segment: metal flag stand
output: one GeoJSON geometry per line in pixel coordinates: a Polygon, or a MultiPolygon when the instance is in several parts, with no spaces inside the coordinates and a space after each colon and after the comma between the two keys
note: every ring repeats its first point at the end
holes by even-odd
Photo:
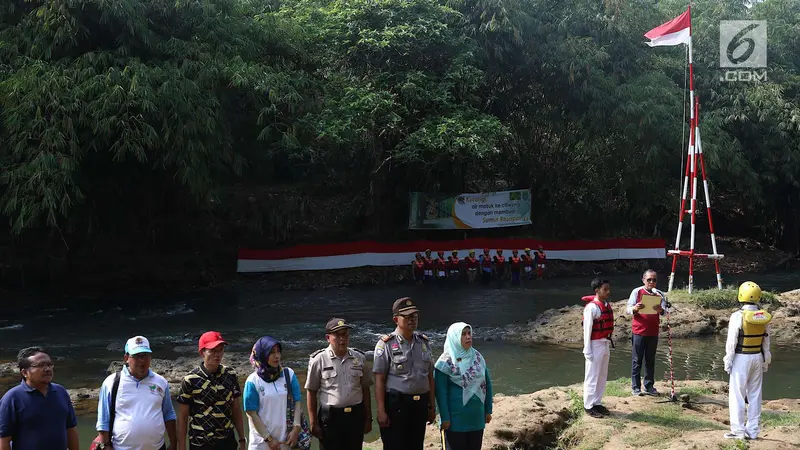
{"type": "Polygon", "coordinates": [[[695,97],[691,31],[691,6],[689,6],[690,34],[688,45],[690,127],[688,157],[685,167],[676,239],[674,249],[667,252],[673,257],[671,273],[669,279],[668,292],[672,290],[676,271],[678,257],[689,257],[689,272],[688,291],[691,295],[693,290],[694,258],[705,258],[714,260],[718,290],[722,288],[722,279],[718,261],[725,256],[718,253],[712,218],[710,197],[699,129],[699,100],[695,97]],[[713,254],[695,252],[696,220],[698,212],[697,194],[698,164],[702,171],[703,185],[713,254]],[[689,250],[680,250],[681,237],[685,212],[690,214],[690,237],[689,250]],[[691,195],[690,209],[686,209],[687,197],[691,195]]]}

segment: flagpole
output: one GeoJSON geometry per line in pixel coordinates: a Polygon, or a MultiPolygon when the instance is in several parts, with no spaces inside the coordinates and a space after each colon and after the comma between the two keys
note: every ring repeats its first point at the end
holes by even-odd
{"type": "Polygon", "coordinates": [[[668,287],[668,292],[672,290],[677,264],[678,257],[681,256],[680,243],[682,233],[684,212],[687,212],[686,208],[687,192],[691,186],[691,233],[690,242],[689,261],[689,279],[688,292],[692,293],[693,281],[693,261],[695,230],[696,183],[695,172],[695,136],[696,118],[695,114],[693,61],[692,42],[691,9],[691,4],[688,8],[689,14],[688,66],[689,70],[689,91],[690,96],[688,105],[690,112],[690,132],[687,163],[685,168],[679,219],[672,264],[668,287]],[[690,185],[690,176],[694,182],[690,185]]]}

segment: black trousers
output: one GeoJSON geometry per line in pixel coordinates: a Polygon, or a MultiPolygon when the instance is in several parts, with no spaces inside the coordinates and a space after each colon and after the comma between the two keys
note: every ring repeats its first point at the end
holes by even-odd
{"type": "Polygon", "coordinates": [[[320,448],[326,450],[360,450],[362,446],[364,434],[365,410],[363,403],[347,408],[335,408],[325,405],[321,407],[318,413],[319,420],[322,431],[322,439],[320,439],[320,448]]]}
{"type": "MultiPolygon", "coordinates": [[[[189,450],[238,450],[238,443],[235,438],[233,433],[226,438],[217,440],[207,443],[200,446],[189,444],[189,450]]],[[[166,447],[163,449],[166,450],[166,447]]]]}
{"type": "Polygon", "coordinates": [[[644,386],[644,391],[648,390],[654,387],[654,374],[656,353],[658,341],[658,336],[643,336],[636,334],[632,334],[632,389],[640,389],[641,383],[641,373],[642,365],[645,365],[644,386]]]}
{"type": "Polygon", "coordinates": [[[428,393],[413,395],[402,394],[395,391],[387,391],[385,399],[386,412],[389,418],[389,428],[380,428],[380,432],[384,450],[423,450],[425,434],[428,413],[429,397],[428,393]]]}
{"type": "Polygon", "coordinates": [[[444,450],[481,450],[483,434],[484,430],[480,430],[465,432],[455,432],[448,430],[444,430],[444,450]]]}

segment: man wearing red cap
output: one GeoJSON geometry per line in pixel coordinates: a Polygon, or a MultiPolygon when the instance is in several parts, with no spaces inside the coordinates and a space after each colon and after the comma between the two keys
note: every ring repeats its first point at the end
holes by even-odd
{"type": "Polygon", "coordinates": [[[244,432],[241,399],[241,391],[237,376],[232,369],[222,364],[226,342],[218,331],[208,331],[200,337],[198,349],[203,361],[183,379],[177,400],[179,404],[178,419],[178,450],[246,450],[246,443],[244,432]],[[239,438],[238,445],[234,435],[234,427],[239,438]],[[187,438],[188,427],[188,448],[186,443],[187,438]]]}

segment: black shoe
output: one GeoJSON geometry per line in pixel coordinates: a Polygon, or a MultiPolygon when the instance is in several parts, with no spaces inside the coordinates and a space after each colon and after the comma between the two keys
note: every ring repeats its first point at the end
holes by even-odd
{"type": "Polygon", "coordinates": [[[650,388],[646,390],[647,395],[654,396],[658,396],[660,395],[658,391],[653,387],[650,388]]]}
{"type": "Polygon", "coordinates": [[[638,388],[633,388],[632,391],[632,395],[635,396],[641,396],[643,395],[640,389],[638,388]]]}
{"type": "Polygon", "coordinates": [[[610,415],[610,411],[605,407],[602,405],[596,405],[591,408],[595,410],[598,412],[602,415],[606,415],[604,416],[610,415]]]}
{"type": "Polygon", "coordinates": [[[596,418],[601,418],[604,416],[594,408],[597,408],[595,407],[594,407],[590,409],[585,409],[585,413],[591,417],[596,418]]]}

